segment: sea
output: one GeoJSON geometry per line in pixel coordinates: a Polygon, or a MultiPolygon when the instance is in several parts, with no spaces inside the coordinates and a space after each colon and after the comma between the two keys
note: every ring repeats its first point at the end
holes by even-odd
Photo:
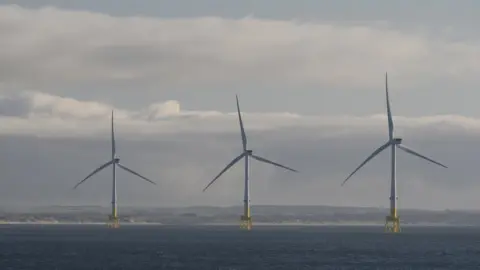
{"type": "Polygon", "coordinates": [[[133,270],[162,269],[224,270],[285,269],[291,270],[304,269],[480,269],[480,227],[404,227],[400,234],[389,234],[384,232],[382,227],[340,226],[257,226],[251,231],[241,231],[237,226],[173,226],[133,225],[123,226],[117,229],[109,229],[100,225],[0,225],[0,269],[70,270],[83,269],[129,269],[133,270]]]}

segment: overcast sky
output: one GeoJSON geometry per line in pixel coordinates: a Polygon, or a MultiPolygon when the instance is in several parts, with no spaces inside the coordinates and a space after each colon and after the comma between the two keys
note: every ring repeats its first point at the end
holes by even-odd
{"type": "Polygon", "coordinates": [[[197,205],[239,205],[243,198],[242,167],[237,165],[205,193],[200,191],[241,149],[239,129],[235,113],[235,94],[239,95],[250,147],[258,154],[300,170],[299,175],[253,161],[251,173],[252,204],[314,204],[374,206],[387,206],[389,194],[389,154],[385,152],[368,164],[342,188],[340,183],[368,155],[387,140],[384,77],[388,70],[392,107],[397,135],[403,137],[406,145],[449,166],[446,170],[398,151],[399,207],[435,209],[475,209],[480,203],[476,166],[479,155],[480,108],[477,104],[480,97],[480,35],[475,27],[480,21],[474,11],[480,8],[479,1],[381,1],[255,0],[245,1],[223,0],[174,1],[152,0],[54,1],[32,0],[0,1],[0,200],[0,205],[13,206],[96,204],[108,206],[111,199],[111,170],[105,170],[75,190],[70,189],[91,171],[108,160],[110,155],[109,126],[110,110],[115,109],[118,153],[122,163],[159,183],[153,186],[122,171],[118,173],[120,205],[176,206],[197,205]]]}

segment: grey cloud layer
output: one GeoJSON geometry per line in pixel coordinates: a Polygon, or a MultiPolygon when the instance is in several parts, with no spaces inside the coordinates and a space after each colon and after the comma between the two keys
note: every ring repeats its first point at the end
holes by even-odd
{"type": "MultiPolygon", "coordinates": [[[[202,133],[237,132],[236,112],[227,113],[216,111],[198,111],[181,109],[179,102],[174,100],[154,103],[142,109],[134,110],[116,108],[112,105],[94,101],[85,101],[38,92],[29,91],[0,95],[0,123],[3,127],[0,134],[13,134],[64,137],[92,135],[97,136],[106,132],[104,125],[109,121],[111,112],[114,108],[117,127],[127,134],[132,135],[155,136],[159,134],[186,133],[202,133]]],[[[315,136],[328,137],[350,134],[376,134],[384,132],[386,120],[384,113],[368,116],[359,116],[339,115],[335,116],[307,115],[285,112],[260,113],[244,112],[250,130],[270,130],[294,128],[308,128],[316,131],[315,136]]],[[[404,134],[414,129],[418,132],[427,132],[424,130],[433,130],[447,134],[465,132],[477,135],[480,131],[480,123],[479,119],[457,115],[434,115],[419,117],[395,117],[397,128],[397,133],[404,134]]]]}
{"type": "Polygon", "coordinates": [[[403,33],[393,29],[364,26],[337,25],[328,23],[265,20],[252,18],[236,20],[211,17],[207,18],[168,19],[137,17],[114,17],[98,13],[60,10],[55,8],[27,9],[16,6],[0,6],[0,36],[2,43],[0,54],[0,79],[4,84],[43,87],[65,85],[73,83],[99,83],[110,81],[137,83],[138,87],[155,86],[162,88],[186,86],[204,87],[223,86],[234,84],[258,84],[299,86],[312,85],[334,87],[366,88],[377,85],[379,73],[390,70],[399,83],[399,87],[417,82],[428,82],[431,78],[441,79],[446,77],[457,81],[472,80],[480,70],[480,65],[474,60],[479,57],[478,41],[455,42],[439,38],[435,39],[419,33],[403,33]]]}
{"type": "MultiPolygon", "coordinates": [[[[256,153],[300,170],[298,175],[255,162],[252,166],[252,199],[254,204],[318,204],[386,206],[388,201],[388,153],[382,154],[355,176],[345,187],[341,188],[340,183],[366,156],[385,140],[385,136],[346,135],[334,138],[313,138],[309,129],[296,129],[279,133],[266,131],[248,132],[251,147],[256,153]]],[[[119,131],[117,149],[122,162],[158,182],[159,186],[153,187],[125,173],[119,172],[119,201],[125,205],[152,205],[156,206],[187,205],[239,205],[242,198],[242,169],[237,165],[205,193],[201,192],[202,188],[232,159],[238,154],[241,148],[238,134],[189,134],[163,135],[154,139],[135,136],[126,136],[119,131]]],[[[0,149],[2,176],[0,187],[0,202],[4,205],[100,204],[108,205],[110,198],[111,172],[107,169],[74,191],[70,190],[74,184],[99,165],[108,160],[110,151],[108,138],[71,139],[1,136],[0,143],[4,146],[0,149]]],[[[426,137],[410,135],[405,137],[406,145],[449,165],[449,170],[443,170],[416,158],[399,152],[398,167],[400,206],[412,208],[474,208],[479,203],[476,191],[480,188],[475,170],[478,150],[478,140],[465,135],[441,136],[431,140],[426,137]]]]}

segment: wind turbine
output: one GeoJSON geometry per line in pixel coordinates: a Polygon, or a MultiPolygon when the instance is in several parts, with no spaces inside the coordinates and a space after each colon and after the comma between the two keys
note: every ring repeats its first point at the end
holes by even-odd
{"type": "Polygon", "coordinates": [[[249,178],[249,157],[259,161],[289,170],[294,172],[298,172],[298,171],[288,167],[259,156],[253,154],[252,150],[247,149],[247,138],[244,130],[243,123],[241,116],[239,103],[237,95],[236,97],[237,109],[243,147],[243,151],[240,155],[235,158],[203,189],[204,192],[224,173],[235,164],[243,158],[244,158],[245,162],[244,181],[244,213],[241,219],[241,228],[245,229],[250,230],[252,226],[252,222],[250,208],[250,201],[249,178]]]}
{"type": "Polygon", "coordinates": [[[81,181],[75,185],[74,190],[88,179],[97,173],[111,165],[113,170],[112,193],[112,203],[111,201],[112,207],[111,214],[109,218],[108,226],[114,228],[119,228],[119,221],[117,209],[117,194],[116,171],[117,166],[122,169],[144,180],[156,185],[156,183],[134,171],[121,164],[119,159],[116,154],[115,138],[114,133],[114,123],[113,112],[112,110],[111,119],[111,133],[112,153],[111,160],[102,165],[96,169],[85,178],[81,181]]]}
{"type": "Polygon", "coordinates": [[[446,168],[446,166],[423,155],[418,153],[402,144],[402,138],[394,137],[394,128],[391,111],[389,98],[387,73],[385,73],[385,85],[387,109],[389,140],[377,149],[369,156],[346,178],[342,184],[342,186],[362,167],[381,152],[389,147],[391,148],[391,184],[390,207],[390,215],[386,217],[385,228],[388,232],[400,232],[400,221],[397,215],[397,202],[398,198],[396,192],[396,147],[410,154],[418,157],[440,166],[446,168]]]}

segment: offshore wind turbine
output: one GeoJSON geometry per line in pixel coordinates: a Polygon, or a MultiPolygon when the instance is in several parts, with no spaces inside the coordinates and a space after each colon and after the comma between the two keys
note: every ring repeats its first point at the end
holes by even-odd
{"type": "Polygon", "coordinates": [[[396,186],[396,147],[410,154],[418,157],[440,166],[446,168],[446,166],[411,149],[402,144],[402,138],[394,137],[394,126],[391,112],[388,88],[388,76],[385,72],[385,85],[387,109],[388,124],[389,136],[388,141],[377,149],[369,156],[346,178],[341,185],[343,186],[358,170],[381,152],[389,147],[391,148],[391,174],[390,209],[389,216],[386,217],[385,226],[385,230],[388,232],[400,232],[400,220],[397,214],[397,199],[398,201],[396,186]]]}
{"type": "Polygon", "coordinates": [[[111,143],[112,151],[111,160],[102,165],[96,169],[81,181],[75,185],[74,190],[88,179],[97,173],[111,165],[112,165],[112,177],[113,175],[112,184],[112,191],[111,214],[109,217],[108,227],[115,228],[119,228],[119,221],[117,207],[117,193],[116,170],[117,166],[122,169],[146,181],[156,185],[156,183],[134,171],[121,164],[119,159],[116,154],[116,149],[114,127],[114,122],[113,111],[112,109],[111,120],[111,143]]]}
{"type": "Polygon", "coordinates": [[[237,111],[238,115],[241,134],[243,149],[242,153],[231,161],[207,186],[203,190],[204,192],[224,173],[235,164],[243,158],[245,162],[244,169],[244,213],[241,217],[241,228],[244,229],[251,230],[252,226],[252,221],[251,216],[250,205],[249,166],[249,157],[259,161],[289,170],[295,172],[299,172],[296,170],[288,167],[259,156],[253,154],[253,151],[247,148],[247,139],[244,128],[239,105],[238,96],[236,96],[237,111]]]}

